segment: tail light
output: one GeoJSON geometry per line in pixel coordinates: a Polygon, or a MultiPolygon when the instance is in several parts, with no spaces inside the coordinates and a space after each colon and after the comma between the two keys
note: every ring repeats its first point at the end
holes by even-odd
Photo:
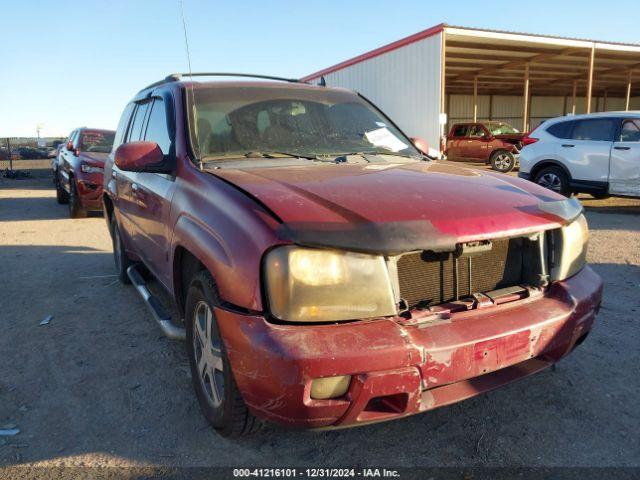
{"type": "Polygon", "coordinates": [[[533,137],[531,137],[530,134],[528,134],[523,137],[521,142],[523,147],[537,142],[540,139],[533,137]]]}

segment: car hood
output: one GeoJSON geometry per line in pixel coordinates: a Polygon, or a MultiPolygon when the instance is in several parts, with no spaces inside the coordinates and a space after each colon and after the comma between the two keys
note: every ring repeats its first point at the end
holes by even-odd
{"type": "Polygon", "coordinates": [[[105,161],[109,155],[108,153],[92,152],[80,152],[80,158],[86,161],[92,165],[99,166],[103,166],[105,161]]]}
{"type": "Polygon", "coordinates": [[[439,162],[417,162],[409,164],[339,164],[237,169],[217,169],[208,171],[251,195],[270,210],[282,223],[279,234],[282,238],[298,243],[324,245],[368,251],[395,252],[419,249],[447,250],[456,243],[523,234],[559,227],[564,223],[562,219],[540,209],[541,202],[556,202],[565,198],[535,184],[506,175],[462,168],[439,162]]]}

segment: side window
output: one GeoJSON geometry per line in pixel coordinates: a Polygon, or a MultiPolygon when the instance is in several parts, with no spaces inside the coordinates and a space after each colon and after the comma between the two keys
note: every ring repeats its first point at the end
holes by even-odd
{"type": "Polygon", "coordinates": [[[604,118],[600,119],[576,120],[572,133],[571,138],[575,140],[608,141],[613,141],[615,122],[611,119],[604,118]]]}
{"type": "Polygon", "coordinates": [[[562,121],[564,122],[559,122],[552,125],[546,129],[546,131],[557,138],[566,139],[570,138],[572,128],[574,121],[562,121]]]}
{"type": "Polygon", "coordinates": [[[131,115],[135,105],[131,103],[126,106],[124,111],[119,122],[116,133],[113,146],[113,150],[117,149],[118,146],[123,143],[124,138],[131,115]]]}
{"type": "Polygon", "coordinates": [[[479,138],[484,136],[485,132],[482,126],[480,125],[472,125],[469,130],[469,132],[468,136],[470,137],[479,138]]]}
{"type": "Polygon", "coordinates": [[[160,99],[155,99],[152,105],[147,124],[146,132],[144,138],[146,141],[153,141],[157,143],[162,151],[166,155],[170,152],[171,142],[168,131],[166,112],[164,102],[160,99]]]}
{"type": "Polygon", "coordinates": [[[453,133],[453,137],[465,137],[466,135],[467,130],[468,126],[466,125],[457,125],[454,129],[453,133]]]}
{"type": "Polygon", "coordinates": [[[640,119],[630,119],[623,122],[620,135],[620,142],[640,142],[640,119]]]}
{"type": "Polygon", "coordinates": [[[142,128],[147,110],[150,102],[147,102],[142,104],[138,104],[134,114],[134,118],[127,137],[127,142],[138,141],[142,138],[141,136],[142,132],[142,128]]]}

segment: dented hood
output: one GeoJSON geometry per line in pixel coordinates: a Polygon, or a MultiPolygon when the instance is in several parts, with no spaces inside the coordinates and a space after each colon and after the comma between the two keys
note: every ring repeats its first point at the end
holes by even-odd
{"type": "Polygon", "coordinates": [[[281,238],[298,243],[389,253],[419,249],[444,250],[452,248],[456,243],[530,233],[560,226],[564,223],[562,219],[539,208],[540,202],[556,202],[564,198],[535,184],[505,175],[463,168],[439,162],[418,162],[409,164],[339,164],[237,169],[219,169],[209,171],[247,192],[271,210],[283,222],[277,233],[281,238]]]}

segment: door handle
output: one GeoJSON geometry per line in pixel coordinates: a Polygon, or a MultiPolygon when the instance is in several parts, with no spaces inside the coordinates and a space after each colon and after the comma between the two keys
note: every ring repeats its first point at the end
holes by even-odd
{"type": "Polygon", "coordinates": [[[562,144],[562,147],[569,148],[576,146],[573,144],[562,144]]]}
{"type": "Polygon", "coordinates": [[[630,150],[630,147],[626,146],[627,147],[623,146],[615,146],[614,149],[619,150],[630,150]]]}

